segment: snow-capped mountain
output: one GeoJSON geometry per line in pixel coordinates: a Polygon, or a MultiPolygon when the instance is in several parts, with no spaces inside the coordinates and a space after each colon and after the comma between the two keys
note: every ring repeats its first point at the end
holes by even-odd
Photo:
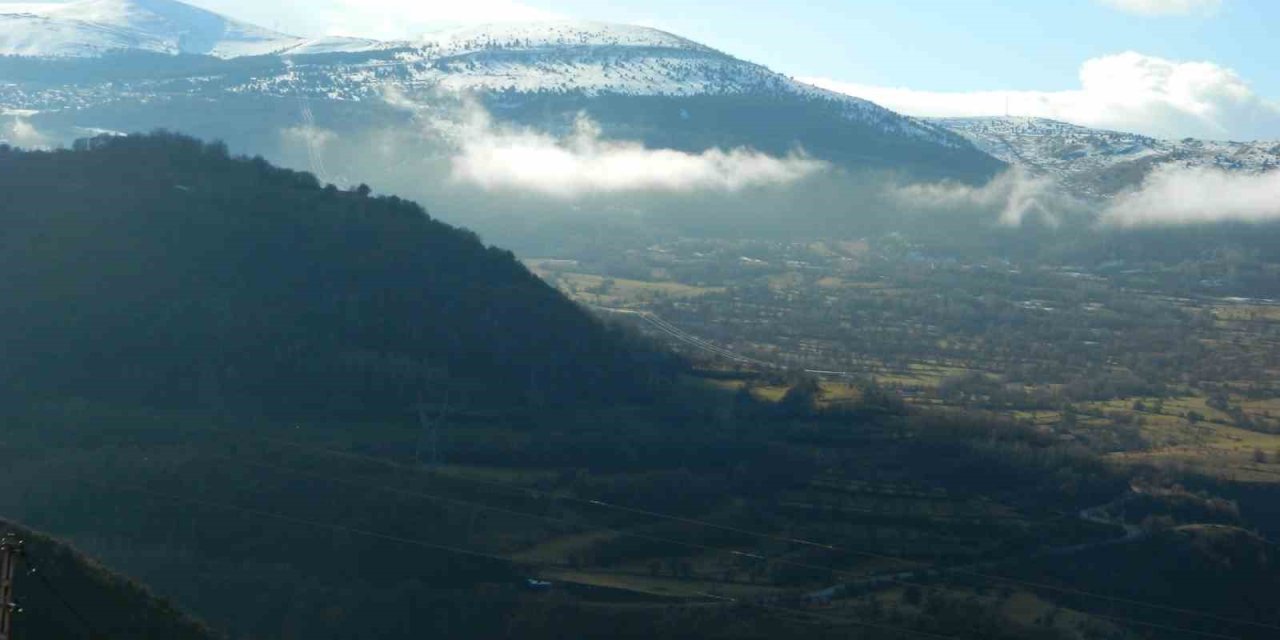
{"type": "MultiPolygon", "coordinates": [[[[491,24],[438,32],[411,43],[402,43],[396,59],[407,64],[428,63],[424,79],[438,81],[448,89],[529,92],[572,89],[596,93],[651,95],[688,95],[738,93],[761,91],[792,93],[838,100],[871,111],[887,111],[867,101],[812,87],[679,36],[648,27],[594,22],[542,22],[522,24],[491,24]]],[[[944,139],[950,137],[931,125],[908,119],[905,127],[922,136],[944,139]]]]}
{"type": "Polygon", "coordinates": [[[819,89],[676,35],[645,27],[583,22],[548,22],[480,26],[439,32],[408,43],[344,39],[308,40],[256,27],[172,0],[81,0],[71,4],[0,11],[0,55],[0,102],[0,110],[38,112],[30,121],[45,129],[56,127],[62,140],[96,130],[129,131],[162,127],[243,144],[244,150],[257,152],[285,117],[297,118],[299,100],[309,100],[308,113],[326,127],[358,128],[387,106],[389,93],[421,102],[444,91],[471,94],[499,118],[545,129],[568,126],[583,112],[601,125],[605,134],[686,150],[742,146],[782,155],[799,150],[829,162],[977,181],[997,172],[1004,165],[946,128],[895,113],[865,100],[819,89]],[[340,122],[325,121],[330,112],[341,112],[340,122]]]}
{"type": "Polygon", "coordinates": [[[582,22],[544,22],[540,23],[483,25],[429,34],[418,42],[408,43],[395,59],[414,67],[418,81],[437,82],[448,89],[533,92],[571,88],[594,93],[615,93],[645,95],[677,95],[742,91],[780,77],[699,44],[659,30],[637,26],[582,22]]]}
{"type": "Polygon", "coordinates": [[[1107,197],[1137,185],[1153,169],[1167,165],[1195,168],[1216,168],[1232,172],[1260,173],[1280,168],[1280,141],[1260,142],[1225,142],[1190,139],[1164,140],[1128,133],[1094,129],[1048,119],[1016,117],[935,119],[931,121],[961,134],[982,150],[1008,163],[1025,167],[1033,173],[1052,177],[1078,195],[1086,197],[1107,197]]]}
{"type": "Polygon", "coordinates": [[[693,96],[768,96],[825,101],[837,107],[850,120],[873,125],[889,134],[902,135],[953,148],[968,147],[967,142],[943,128],[892,112],[867,101],[803,84],[756,64],[747,62],[667,32],[638,26],[585,22],[542,22],[523,24],[494,24],[440,32],[411,43],[387,43],[390,55],[334,65],[324,61],[313,68],[307,60],[296,60],[295,74],[286,80],[301,80],[295,86],[259,84],[248,89],[259,91],[282,89],[295,92],[326,84],[313,71],[349,80],[327,88],[326,98],[367,99],[381,94],[386,82],[475,93],[556,94],[576,93],[592,96],[688,97],[693,96]]]}
{"type": "Polygon", "coordinates": [[[316,41],[287,35],[235,20],[173,0],[82,0],[65,4],[42,4],[0,5],[0,55],[57,58],[98,56],[106,53],[126,51],[143,51],[168,54],[196,54],[228,58],[271,54],[294,50],[360,50],[376,45],[373,41],[331,38],[316,41]]]}

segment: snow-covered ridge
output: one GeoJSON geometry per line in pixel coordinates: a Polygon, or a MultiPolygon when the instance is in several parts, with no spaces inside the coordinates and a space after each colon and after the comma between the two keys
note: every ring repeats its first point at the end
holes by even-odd
{"type": "Polygon", "coordinates": [[[379,44],[372,41],[334,38],[315,41],[280,33],[242,22],[174,0],[81,0],[65,4],[0,4],[0,55],[61,58],[93,57],[120,51],[142,51],[167,54],[195,54],[229,58],[263,55],[314,48],[320,51],[364,50],[379,44]]]}
{"type": "Polygon", "coordinates": [[[528,23],[493,23],[439,31],[428,34],[419,40],[407,44],[415,48],[434,51],[441,55],[453,55],[488,49],[523,50],[575,47],[643,47],[681,49],[694,51],[711,52],[710,48],[673,34],[652,28],[630,25],[584,21],[548,21],[528,23]]]}
{"type": "Polygon", "coordinates": [[[1129,133],[1095,129],[1042,118],[1006,117],[944,118],[930,121],[964,136],[980,149],[1005,162],[1024,167],[1034,173],[1054,178],[1083,197],[1106,197],[1133,186],[1154,168],[1168,165],[1192,168],[1215,168],[1233,172],[1260,173],[1280,168],[1280,141],[1237,142],[1188,139],[1166,140],[1129,133]]]}
{"type": "MultiPolygon", "coordinates": [[[[383,51],[364,60],[298,60],[288,76],[258,78],[236,90],[248,93],[308,94],[329,99],[360,100],[377,98],[389,84],[411,90],[426,87],[460,92],[577,93],[591,96],[618,95],[672,97],[762,95],[829,102],[838,105],[848,119],[866,123],[892,134],[925,140],[953,148],[969,145],[963,139],[940,127],[898,114],[867,101],[803,84],[769,69],[658,29],[609,23],[548,21],[529,23],[499,23],[438,32],[413,42],[390,42],[369,49],[383,51]]],[[[285,55],[313,52],[289,50],[285,55]]]]}
{"type": "MultiPolygon", "coordinates": [[[[337,100],[365,100],[380,94],[389,83],[460,91],[575,92],[591,95],[696,96],[705,95],[770,95],[829,101],[840,106],[848,118],[873,124],[885,131],[956,147],[966,143],[943,129],[892,112],[864,100],[815,88],[666,31],[640,26],[578,21],[488,24],[440,31],[408,43],[346,38],[305,39],[257,27],[173,0],[80,0],[64,5],[0,5],[0,55],[39,57],[94,57],[120,51],[210,55],[230,59],[248,56],[281,55],[299,62],[285,75],[260,77],[227,89],[234,92],[306,94],[337,100]],[[308,62],[306,56],[335,53],[370,53],[368,59],[308,62]]],[[[60,94],[57,103],[14,105],[37,108],[62,108],[76,101],[60,94]]]]}
{"type": "Polygon", "coordinates": [[[598,96],[698,97],[702,96],[768,98],[792,104],[820,102],[835,107],[844,120],[890,136],[962,150],[971,147],[962,137],[935,125],[900,115],[862,99],[819,89],[671,33],[647,27],[593,22],[541,22],[493,24],[441,31],[408,43],[344,38],[304,39],[247,24],[173,0],[80,0],[73,3],[7,13],[0,4],[0,55],[72,58],[92,58],[119,51],[211,55],[230,61],[211,77],[135,79],[95,84],[80,81],[64,86],[0,84],[0,106],[43,111],[81,110],[128,96],[137,99],[193,93],[210,96],[245,95],[318,99],[349,102],[380,101],[392,87],[409,96],[427,96],[438,89],[484,94],[505,93],[598,96]],[[277,67],[256,63],[237,66],[235,59],[250,56],[280,56],[291,63],[277,67]]]}
{"type": "Polygon", "coordinates": [[[291,55],[407,49],[416,50],[419,57],[457,55],[492,49],[523,50],[577,47],[641,47],[712,51],[706,47],[670,33],[645,27],[589,22],[497,23],[438,31],[413,42],[333,37],[314,39],[301,38],[245,23],[175,0],[80,0],[66,4],[46,3],[0,4],[0,55],[35,57],[92,57],[115,51],[136,50],[172,54],[200,54],[226,58],[276,54],[291,55]]]}
{"type": "Polygon", "coordinates": [[[748,62],[679,36],[652,28],[608,22],[546,22],[483,25],[435,33],[398,49],[394,58],[405,66],[416,85],[430,85],[456,91],[577,92],[593,95],[682,96],[721,95],[771,95],[838,103],[849,119],[872,123],[888,132],[927,140],[950,147],[966,146],[965,142],[945,129],[891,112],[868,101],[803,84],[760,65],[748,62]]]}

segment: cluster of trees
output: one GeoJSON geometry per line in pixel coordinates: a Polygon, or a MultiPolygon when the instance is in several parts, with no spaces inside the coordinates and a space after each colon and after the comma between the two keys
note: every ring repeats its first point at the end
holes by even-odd
{"type": "Polygon", "coordinates": [[[402,414],[421,401],[437,402],[447,392],[475,404],[544,406],[560,401],[604,402],[651,395],[671,371],[671,360],[606,328],[531,274],[507,251],[485,246],[473,233],[438,222],[416,204],[393,197],[372,197],[367,186],[348,191],[320,184],[313,175],[274,168],[259,158],[232,158],[223,146],[160,132],[155,135],[83,140],[72,150],[27,153],[0,147],[0,268],[5,275],[0,287],[8,310],[0,319],[7,347],[0,371],[6,389],[96,397],[231,412],[402,414]]]}

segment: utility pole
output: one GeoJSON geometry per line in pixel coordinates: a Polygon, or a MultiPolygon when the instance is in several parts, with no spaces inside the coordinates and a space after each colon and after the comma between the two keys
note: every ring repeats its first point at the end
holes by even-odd
{"type": "Polygon", "coordinates": [[[17,563],[23,552],[23,542],[7,532],[0,541],[0,640],[12,640],[12,623],[14,615],[19,608],[14,600],[14,578],[17,563]]]}
{"type": "Polygon", "coordinates": [[[449,412],[452,393],[447,390],[434,418],[427,415],[427,408],[420,393],[417,408],[420,430],[415,451],[415,462],[421,463],[423,444],[429,447],[430,458],[429,463],[432,468],[438,467],[441,463],[440,448],[440,429],[449,412]]]}

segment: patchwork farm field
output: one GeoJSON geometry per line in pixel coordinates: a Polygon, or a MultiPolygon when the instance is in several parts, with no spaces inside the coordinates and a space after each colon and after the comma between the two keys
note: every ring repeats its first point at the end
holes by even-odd
{"type": "Polygon", "coordinates": [[[828,409],[859,400],[868,386],[920,408],[978,412],[1027,424],[1054,437],[1102,452],[1118,464],[1179,466],[1215,477],[1250,482],[1280,482],[1280,304],[1268,300],[1181,295],[1132,288],[1125,280],[1075,267],[1026,267],[991,261],[973,263],[887,255],[864,243],[756,244],[745,247],[727,242],[718,254],[700,242],[697,253],[682,254],[679,242],[626,255],[630,271],[650,259],[652,280],[610,279],[610,262],[534,262],[534,271],[585,305],[641,311],[680,331],[676,336],[638,324],[714,373],[707,383],[733,392],[744,388],[761,401],[782,402],[799,374],[817,377],[814,400],[828,409]]]}

